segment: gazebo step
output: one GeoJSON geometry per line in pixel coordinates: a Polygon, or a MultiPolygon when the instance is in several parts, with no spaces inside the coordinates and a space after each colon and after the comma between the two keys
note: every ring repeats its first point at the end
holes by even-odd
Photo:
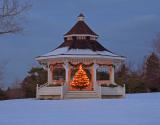
{"type": "Polygon", "coordinates": [[[67,91],[67,93],[96,93],[96,91],[67,91]]]}
{"type": "Polygon", "coordinates": [[[98,98],[98,94],[94,91],[70,91],[68,92],[64,95],[65,100],[66,99],[71,99],[84,98],[98,98]]]}

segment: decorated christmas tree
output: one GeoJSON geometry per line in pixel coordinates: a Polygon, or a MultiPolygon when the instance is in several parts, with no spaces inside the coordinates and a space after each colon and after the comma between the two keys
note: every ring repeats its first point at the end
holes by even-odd
{"type": "Polygon", "coordinates": [[[80,89],[81,90],[89,86],[89,78],[87,76],[86,72],[83,70],[82,65],[80,65],[78,70],[75,75],[72,82],[71,81],[71,86],[74,88],[80,89]]]}

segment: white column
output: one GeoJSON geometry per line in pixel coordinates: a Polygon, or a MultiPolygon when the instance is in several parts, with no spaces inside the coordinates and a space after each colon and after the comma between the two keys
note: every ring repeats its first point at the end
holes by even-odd
{"type": "Polygon", "coordinates": [[[115,67],[113,66],[111,66],[110,69],[110,80],[112,84],[115,84],[115,80],[114,75],[115,69],[114,71],[115,67]]]}
{"type": "Polygon", "coordinates": [[[96,90],[97,82],[97,78],[96,80],[97,74],[96,73],[97,67],[98,67],[96,63],[94,63],[93,66],[93,86],[94,90],[96,90]]]}
{"type": "Polygon", "coordinates": [[[37,83],[36,90],[36,99],[38,99],[39,94],[38,93],[39,87],[37,83]]]}
{"type": "Polygon", "coordinates": [[[69,65],[67,61],[64,66],[65,70],[65,85],[68,85],[69,79],[69,74],[68,76],[69,70],[69,65]]]}
{"type": "Polygon", "coordinates": [[[52,83],[52,71],[51,71],[49,66],[50,64],[48,62],[48,82],[49,84],[52,83]]]}

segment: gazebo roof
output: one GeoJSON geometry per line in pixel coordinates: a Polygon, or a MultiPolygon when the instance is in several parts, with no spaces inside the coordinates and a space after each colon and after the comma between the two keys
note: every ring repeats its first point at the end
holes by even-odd
{"type": "Polygon", "coordinates": [[[95,57],[102,58],[121,59],[124,59],[124,57],[119,55],[115,54],[104,47],[100,44],[97,40],[98,35],[92,31],[89,27],[84,21],[84,17],[81,13],[78,17],[78,21],[77,22],[69,32],[65,34],[64,38],[64,42],[62,44],[52,51],[48,53],[43,55],[36,58],[38,60],[49,59],[61,57],[84,57],[91,58],[95,57]],[[79,37],[80,35],[80,39],[79,37]]]}
{"type": "Polygon", "coordinates": [[[95,40],[67,40],[69,41],[65,41],[58,47],[56,48],[68,47],[68,50],[75,49],[84,49],[82,50],[87,49],[94,51],[107,51],[111,52],[104,47],[98,42],[95,40]]]}
{"type": "Polygon", "coordinates": [[[49,58],[53,58],[56,57],[54,58],[61,57],[92,57],[90,58],[95,57],[99,57],[106,58],[104,57],[115,58],[113,57],[123,58],[123,57],[112,53],[108,51],[93,51],[90,49],[69,49],[69,47],[67,46],[65,47],[61,47],[54,50],[48,53],[38,57],[39,58],[43,57],[41,58],[45,59],[49,58]]]}
{"type": "Polygon", "coordinates": [[[78,16],[78,20],[77,23],[63,36],[73,35],[74,34],[78,35],[82,34],[85,35],[83,34],[92,35],[98,36],[95,32],[91,30],[91,29],[84,21],[84,16],[82,13],[78,16]]]}

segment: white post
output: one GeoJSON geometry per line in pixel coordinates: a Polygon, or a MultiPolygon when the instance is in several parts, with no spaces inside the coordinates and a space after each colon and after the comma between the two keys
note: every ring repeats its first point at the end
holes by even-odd
{"type": "Polygon", "coordinates": [[[52,83],[52,75],[51,77],[52,72],[51,74],[52,71],[50,70],[49,63],[48,64],[48,84],[52,83]]]}
{"type": "Polygon", "coordinates": [[[95,63],[94,62],[93,69],[93,81],[94,89],[97,93],[99,97],[100,99],[101,97],[101,86],[98,85],[97,80],[97,71],[98,65],[95,63]]]}
{"type": "Polygon", "coordinates": [[[62,66],[65,68],[65,78],[64,89],[65,93],[69,82],[69,66],[68,62],[64,62],[66,63],[62,66]]]}
{"type": "Polygon", "coordinates": [[[38,99],[38,85],[37,83],[36,90],[36,99],[38,99]]]}
{"type": "Polygon", "coordinates": [[[123,90],[123,97],[125,97],[126,89],[126,87],[124,83],[123,90]]]}
{"type": "Polygon", "coordinates": [[[95,63],[94,62],[93,69],[93,84],[94,90],[96,90],[97,78],[96,80],[97,75],[96,72],[97,68],[97,64],[95,63]]]}
{"type": "Polygon", "coordinates": [[[65,85],[67,85],[68,84],[69,76],[68,74],[69,68],[68,62],[66,62],[65,65],[65,85]]]}
{"type": "Polygon", "coordinates": [[[60,98],[63,99],[63,86],[61,86],[61,94],[60,98]]]}
{"type": "Polygon", "coordinates": [[[114,68],[115,70],[114,66],[111,66],[110,69],[110,82],[113,84],[115,84],[114,71],[115,73],[114,68]]]}

